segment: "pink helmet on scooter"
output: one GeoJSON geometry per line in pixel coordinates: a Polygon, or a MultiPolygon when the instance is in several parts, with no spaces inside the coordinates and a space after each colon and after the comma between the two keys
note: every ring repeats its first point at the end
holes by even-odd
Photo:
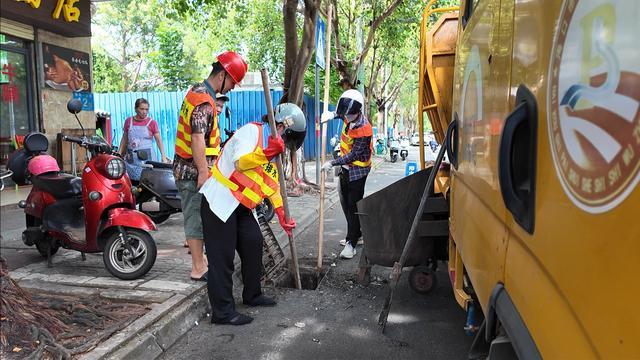
{"type": "Polygon", "coordinates": [[[45,173],[50,172],[59,172],[60,170],[56,160],[52,156],[45,154],[36,156],[29,161],[28,166],[28,171],[34,176],[38,176],[45,173]]]}

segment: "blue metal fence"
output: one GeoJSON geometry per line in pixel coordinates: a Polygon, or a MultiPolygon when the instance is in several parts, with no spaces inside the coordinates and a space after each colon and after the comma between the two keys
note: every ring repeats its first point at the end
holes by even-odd
{"type": "MultiPolygon", "coordinates": [[[[114,144],[119,144],[123,131],[124,122],[127,117],[135,115],[134,106],[135,100],[142,97],[148,100],[150,104],[149,116],[157,121],[167,156],[173,159],[178,116],[179,110],[186,92],[139,92],[94,94],[95,111],[105,111],[111,113],[112,137],[114,144]]],[[[226,118],[224,110],[220,115],[219,122],[223,141],[226,137],[222,129],[235,130],[248,122],[259,121],[266,110],[263,91],[253,90],[241,90],[229,92],[229,100],[225,106],[230,109],[230,119],[226,118]]],[[[315,98],[305,95],[304,99],[305,107],[304,111],[307,118],[307,135],[304,142],[304,155],[307,160],[315,159],[316,155],[315,106],[315,98]]],[[[341,123],[338,119],[328,123],[327,132],[327,153],[331,150],[329,143],[329,139],[340,131],[341,123]]],[[[277,90],[271,90],[273,105],[278,103],[284,92],[277,90]]],[[[334,110],[334,105],[329,105],[330,110],[334,110]]],[[[159,152],[156,148],[156,154],[159,159],[159,152]]],[[[322,101],[319,109],[323,108],[322,101]]]]}

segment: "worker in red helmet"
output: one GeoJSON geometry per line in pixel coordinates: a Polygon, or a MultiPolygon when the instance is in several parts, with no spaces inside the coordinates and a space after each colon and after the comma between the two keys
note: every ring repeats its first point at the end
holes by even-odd
{"type": "Polygon", "coordinates": [[[210,175],[209,167],[217,157],[220,151],[220,132],[218,124],[218,113],[216,109],[216,98],[218,94],[225,94],[236,87],[242,80],[247,72],[248,66],[245,60],[235,52],[225,51],[217,56],[209,76],[203,81],[192,86],[185,96],[180,110],[175,145],[175,154],[173,164],[174,177],[181,197],[181,203],[184,220],[185,237],[192,257],[192,267],[190,276],[192,280],[207,281],[207,267],[203,251],[203,233],[200,212],[201,195],[198,190],[210,175]]]}

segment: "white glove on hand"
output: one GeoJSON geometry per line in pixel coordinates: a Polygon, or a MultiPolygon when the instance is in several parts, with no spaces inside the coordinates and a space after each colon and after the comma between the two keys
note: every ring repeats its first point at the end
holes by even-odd
{"type": "Polygon", "coordinates": [[[324,112],[323,112],[321,116],[321,120],[322,122],[326,122],[335,118],[335,116],[334,112],[328,111],[324,112]]]}
{"type": "Polygon", "coordinates": [[[327,163],[326,161],[324,165],[323,163],[322,170],[324,171],[328,171],[332,169],[333,167],[332,163],[330,162],[332,161],[327,161],[327,163]]]}

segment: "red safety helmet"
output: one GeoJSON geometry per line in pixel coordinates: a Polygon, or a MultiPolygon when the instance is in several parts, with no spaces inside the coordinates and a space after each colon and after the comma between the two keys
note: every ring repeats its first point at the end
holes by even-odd
{"type": "Polygon", "coordinates": [[[239,84],[243,79],[248,69],[248,64],[241,56],[236,53],[232,51],[225,51],[217,56],[217,61],[222,65],[229,76],[233,79],[235,83],[239,84]]]}

